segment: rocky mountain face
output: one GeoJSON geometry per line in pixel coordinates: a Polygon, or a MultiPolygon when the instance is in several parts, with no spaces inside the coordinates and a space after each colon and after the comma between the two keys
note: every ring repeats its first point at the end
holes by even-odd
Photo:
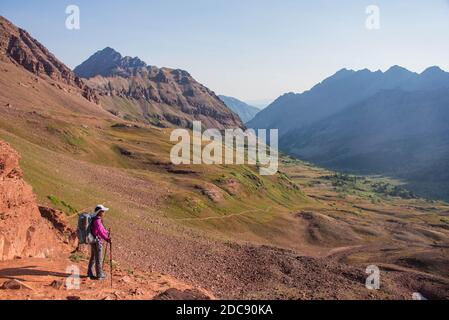
{"type": "Polygon", "coordinates": [[[233,112],[210,90],[199,83],[187,71],[149,66],[138,58],[125,57],[111,48],[107,48],[96,53],[75,69],[75,73],[81,77],[87,78],[86,82],[98,91],[103,105],[109,112],[131,121],[142,121],[163,127],[169,127],[174,126],[190,128],[193,120],[201,120],[205,128],[216,128],[221,129],[243,127],[242,120],[233,112]]]}
{"type": "Polygon", "coordinates": [[[58,212],[49,210],[42,208],[42,212],[45,213],[45,217],[42,216],[37,204],[35,197],[30,186],[23,181],[23,175],[19,165],[19,155],[6,143],[0,140],[0,261],[10,260],[18,257],[22,258],[29,257],[45,257],[54,256],[63,252],[67,249],[69,244],[73,239],[70,234],[72,232],[70,228],[66,226],[64,218],[58,212]]]}
{"type": "Polygon", "coordinates": [[[449,194],[446,190],[449,183],[447,172],[449,137],[449,74],[436,67],[429,68],[420,74],[395,66],[384,72],[342,70],[305,93],[299,94],[290,93],[279,98],[267,109],[259,114],[247,125],[254,128],[279,128],[281,136],[280,144],[282,151],[329,168],[355,173],[368,174],[383,174],[402,179],[407,182],[409,188],[421,195],[449,199],[449,194]]]}
{"type": "Polygon", "coordinates": [[[238,114],[244,123],[246,123],[253,119],[260,111],[258,108],[251,106],[244,102],[238,99],[231,97],[220,95],[219,97],[228,107],[229,108],[237,114],[238,114]]]}
{"type": "Polygon", "coordinates": [[[9,60],[21,66],[38,77],[43,78],[49,78],[55,81],[61,82],[77,88],[86,99],[92,102],[98,103],[98,98],[95,92],[88,86],[66,66],[52,54],[39,42],[35,39],[26,31],[17,27],[0,15],[0,59],[4,60],[9,60]]]}

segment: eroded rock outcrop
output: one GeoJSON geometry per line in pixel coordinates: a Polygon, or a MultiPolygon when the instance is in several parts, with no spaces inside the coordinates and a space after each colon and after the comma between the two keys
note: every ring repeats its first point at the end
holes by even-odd
{"type": "MultiPolygon", "coordinates": [[[[0,140],[0,261],[10,260],[15,258],[36,257],[42,258],[57,255],[69,249],[68,241],[65,240],[65,235],[58,230],[50,221],[42,217],[36,202],[36,198],[30,186],[24,182],[22,171],[19,166],[19,155],[6,143],[0,140]]],[[[59,223],[59,228],[67,233],[67,228],[63,225],[64,223],[60,218],[59,223]]]]}

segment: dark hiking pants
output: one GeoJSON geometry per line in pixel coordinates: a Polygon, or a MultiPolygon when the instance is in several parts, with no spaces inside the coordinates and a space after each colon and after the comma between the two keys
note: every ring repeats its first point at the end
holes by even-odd
{"type": "Polygon", "coordinates": [[[94,265],[95,267],[96,275],[98,278],[102,278],[106,276],[105,275],[103,271],[103,247],[102,243],[97,242],[93,244],[91,244],[91,255],[88,268],[88,276],[91,277],[95,275],[94,272],[94,265]]]}

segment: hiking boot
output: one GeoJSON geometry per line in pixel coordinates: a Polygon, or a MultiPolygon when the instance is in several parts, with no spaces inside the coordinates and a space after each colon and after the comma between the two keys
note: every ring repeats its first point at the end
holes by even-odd
{"type": "Polygon", "coordinates": [[[96,280],[101,281],[107,280],[106,279],[106,275],[104,274],[99,275],[97,278],[96,276],[96,280]]]}
{"type": "Polygon", "coordinates": [[[91,280],[95,280],[98,278],[96,276],[92,274],[88,274],[87,277],[91,280]]]}

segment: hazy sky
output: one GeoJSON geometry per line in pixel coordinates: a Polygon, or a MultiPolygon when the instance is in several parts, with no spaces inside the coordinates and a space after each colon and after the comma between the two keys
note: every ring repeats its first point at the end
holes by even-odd
{"type": "Polygon", "coordinates": [[[286,92],[302,92],[343,67],[358,69],[384,70],[392,65],[399,64],[411,70],[420,72],[428,66],[437,65],[449,71],[449,0],[312,0],[306,1],[290,0],[95,0],[57,0],[0,0],[0,14],[31,33],[70,67],[76,66],[96,51],[109,45],[125,55],[137,56],[152,65],[186,69],[199,81],[218,93],[233,96],[245,100],[262,100],[276,97],[286,92]],[[65,29],[66,7],[71,4],[78,5],[81,11],[81,28],[78,32],[65,29]],[[373,4],[379,6],[381,30],[368,30],[365,26],[367,6],[373,4]]]}

